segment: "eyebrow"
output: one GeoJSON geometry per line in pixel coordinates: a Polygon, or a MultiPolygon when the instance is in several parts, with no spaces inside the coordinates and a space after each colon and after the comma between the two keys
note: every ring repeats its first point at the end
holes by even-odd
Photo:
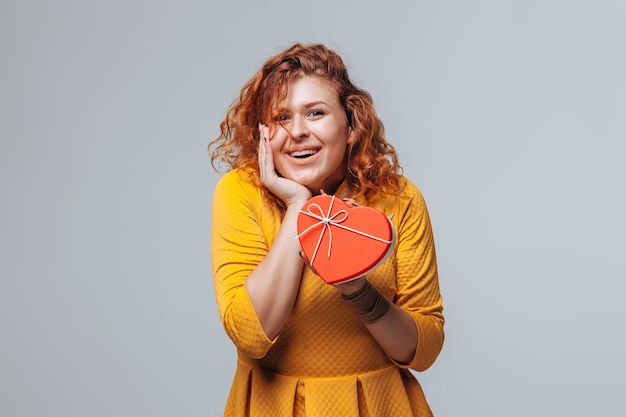
{"type": "MultiPolygon", "coordinates": [[[[326,102],[322,100],[317,100],[319,101],[315,101],[304,103],[298,106],[300,108],[305,108],[305,109],[313,107],[320,105],[329,106],[326,102]]],[[[291,110],[286,106],[281,106],[278,111],[286,111],[291,110]]]]}
{"type": "MultiPolygon", "coordinates": [[[[326,102],[322,100],[317,100],[319,101],[314,101],[306,103],[305,103],[300,106],[299,107],[307,109],[308,108],[314,107],[319,105],[323,105],[329,107],[329,106],[326,102]]],[[[288,107],[283,105],[283,106],[278,107],[276,110],[277,113],[288,111],[291,111],[288,107]]]]}
{"type": "Polygon", "coordinates": [[[303,107],[313,107],[321,104],[322,105],[327,105],[327,103],[325,101],[321,100],[317,101],[315,101],[307,103],[304,104],[303,107]]]}

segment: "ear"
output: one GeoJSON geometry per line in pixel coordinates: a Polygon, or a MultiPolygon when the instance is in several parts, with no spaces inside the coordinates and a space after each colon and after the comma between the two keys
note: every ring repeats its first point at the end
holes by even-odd
{"type": "Polygon", "coordinates": [[[349,127],[348,137],[347,144],[352,144],[356,139],[356,135],[357,137],[355,130],[349,127]]]}
{"type": "Polygon", "coordinates": [[[353,111],[349,105],[347,104],[344,108],[345,112],[347,125],[349,133],[347,142],[348,144],[352,144],[356,139],[356,134],[355,130],[353,126],[353,111]]]}

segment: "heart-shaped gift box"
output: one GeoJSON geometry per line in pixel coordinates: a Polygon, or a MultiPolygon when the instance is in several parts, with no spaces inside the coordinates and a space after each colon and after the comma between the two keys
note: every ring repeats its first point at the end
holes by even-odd
{"type": "Polygon", "coordinates": [[[365,274],[380,265],[391,252],[395,244],[395,230],[387,215],[373,208],[362,206],[353,207],[333,195],[319,195],[310,199],[299,212],[297,223],[298,237],[305,257],[313,271],[329,284],[335,284],[349,281],[365,274]]]}

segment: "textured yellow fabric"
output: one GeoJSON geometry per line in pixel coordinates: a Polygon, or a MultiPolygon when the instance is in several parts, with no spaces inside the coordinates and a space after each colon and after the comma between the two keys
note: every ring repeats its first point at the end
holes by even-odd
{"type": "Polygon", "coordinates": [[[418,189],[408,179],[402,192],[396,196],[376,197],[357,203],[376,208],[391,217],[398,236],[394,254],[376,269],[367,275],[367,279],[385,296],[412,315],[418,331],[418,347],[410,364],[399,364],[389,358],[342,299],[337,289],[327,285],[306,267],[292,314],[275,340],[268,340],[261,326],[244,286],[245,279],[269,250],[281,224],[281,213],[263,198],[261,191],[249,182],[249,172],[235,170],[224,175],[214,191],[212,231],[212,260],[215,290],[219,312],[226,332],[238,349],[238,363],[224,415],[238,417],[292,416],[377,417],[428,416],[432,414],[419,384],[408,368],[419,371],[427,369],[436,359],[444,342],[442,303],[438,282],[435,251],[430,222],[424,201],[418,189]]]}

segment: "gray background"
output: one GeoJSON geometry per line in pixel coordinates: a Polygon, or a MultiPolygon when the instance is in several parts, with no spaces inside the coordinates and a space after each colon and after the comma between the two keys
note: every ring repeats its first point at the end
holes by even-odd
{"type": "Polygon", "coordinates": [[[220,416],[234,370],[235,353],[218,320],[210,272],[210,205],[212,189],[219,176],[211,170],[204,146],[216,135],[227,106],[265,58],[296,41],[325,43],[343,53],[356,83],[370,91],[408,176],[421,187],[429,203],[438,246],[441,286],[445,300],[448,340],[436,365],[419,376],[436,416],[625,416],[624,282],[626,90],[626,7],[623,1],[312,1],[40,1],[4,0],[0,6],[0,175],[0,416],[220,416]]]}

